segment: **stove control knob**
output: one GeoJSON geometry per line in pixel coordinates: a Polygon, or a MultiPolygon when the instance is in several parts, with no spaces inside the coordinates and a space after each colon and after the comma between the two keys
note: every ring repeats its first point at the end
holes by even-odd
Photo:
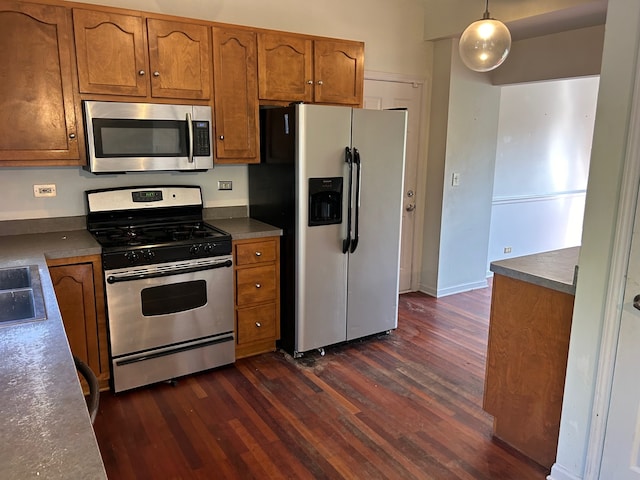
{"type": "Polygon", "coordinates": [[[155,252],[151,250],[144,250],[142,253],[143,258],[146,260],[152,260],[155,256],[155,252]]]}
{"type": "Polygon", "coordinates": [[[135,263],[139,258],[139,256],[137,252],[133,251],[127,251],[129,252],[125,252],[124,256],[131,264],[135,263]]]}
{"type": "Polygon", "coordinates": [[[204,252],[207,253],[211,253],[213,251],[214,247],[214,245],[207,243],[208,244],[204,245],[204,252]]]}
{"type": "Polygon", "coordinates": [[[198,254],[200,252],[202,245],[196,244],[195,244],[191,246],[190,251],[191,254],[194,255],[198,254]]]}

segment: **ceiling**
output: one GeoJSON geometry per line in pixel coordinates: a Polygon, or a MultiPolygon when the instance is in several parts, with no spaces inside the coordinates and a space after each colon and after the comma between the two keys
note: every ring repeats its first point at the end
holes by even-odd
{"type": "Polygon", "coordinates": [[[506,23],[511,33],[513,40],[518,40],[556,33],[564,31],[604,24],[606,20],[607,0],[584,4],[569,8],[526,18],[511,21],[506,23]]]}
{"type": "MultiPolygon", "coordinates": [[[[503,21],[509,28],[514,40],[529,38],[598,25],[605,24],[608,0],[489,0],[489,10],[491,17],[503,21]]],[[[425,5],[425,21],[424,28],[425,40],[436,40],[447,38],[458,37],[470,23],[482,17],[486,0],[418,0],[425,5]]]]}

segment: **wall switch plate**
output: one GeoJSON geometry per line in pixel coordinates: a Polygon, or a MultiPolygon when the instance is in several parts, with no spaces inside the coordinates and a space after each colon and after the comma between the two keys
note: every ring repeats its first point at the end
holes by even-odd
{"type": "Polygon", "coordinates": [[[452,176],[452,186],[459,186],[460,184],[460,174],[458,173],[453,173],[452,176]]]}
{"type": "Polygon", "coordinates": [[[232,181],[218,181],[218,190],[232,190],[232,181]]]}
{"type": "Polygon", "coordinates": [[[41,184],[37,185],[33,185],[34,195],[36,197],[54,197],[57,195],[56,186],[55,184],[41,184]]]}

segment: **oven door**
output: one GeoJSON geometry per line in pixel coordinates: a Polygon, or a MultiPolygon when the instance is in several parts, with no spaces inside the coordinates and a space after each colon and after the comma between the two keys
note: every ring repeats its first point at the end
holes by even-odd
{"type": "Polygon", "coordinates": [[[113,357],[191,341],[195,339],[233,332],[234,322],[232,256],[217,257],[105,271],[106,290],[111,352],[113,357]]]}
{"type": "Polygon", "coordinates": [[[217,257],[105,271],[105,275],[111,355],[113,390],[117,392],[233,363],[235,359],[232,256],[217,257]]]}

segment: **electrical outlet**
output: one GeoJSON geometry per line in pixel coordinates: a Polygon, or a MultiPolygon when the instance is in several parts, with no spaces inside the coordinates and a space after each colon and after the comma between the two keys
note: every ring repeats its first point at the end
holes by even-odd
{"type": "Polygon", "coordinates": [[[504,247],[504,250],[503,250],[505,254],[507,254],[511,253],[512,249],[512,247],[504,247]]]}
{"type": "Polygon", "coordinates": [[[56,186],[55,184],[42,184],[38,185],[33,185],[34,197],[54,197],[57,195],[56,186]]]}
{"type": "Polygon", "coordinates": [[[218,181],[218,190],[232,190],[232,181],[218,181]]]}

